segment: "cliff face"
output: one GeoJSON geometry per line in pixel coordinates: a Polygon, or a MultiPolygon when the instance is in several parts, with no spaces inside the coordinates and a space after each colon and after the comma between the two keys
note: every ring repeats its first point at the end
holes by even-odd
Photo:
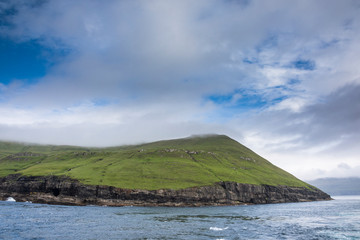
{"type": "Polygon", "coordinates": [[[243,184],[232,182],[221,182],[214,185],[176,190],[134,190],[117,188],[109,186],[101,186],[85,185],[76,180],[65,177],[47,176],[42,176],[38,177],[30,176],[10,175],[0,179],[0,199],[4,200],[9,197],[12,197],[18,201],[30,201],[36,203],[61,204],[70,205],[96,205],[119,206],[191,206],[253,204],[296,202],[327,200],[331,199],[329,195],[317,189],[312,189],[282,186],[257,185],[243,184]]]}

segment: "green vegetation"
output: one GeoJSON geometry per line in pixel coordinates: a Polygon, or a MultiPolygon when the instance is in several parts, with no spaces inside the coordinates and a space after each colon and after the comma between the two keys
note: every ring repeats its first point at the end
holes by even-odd
{"type": "Polygon", "coordinates": [[[283,170],[275,166],[249,149],[229,137],[222,135],[203,136],[157,142],[133,146],[129,146],[105,148],[86,148],[66,146],[32,145],[7,142],[0,142],[0,177],[12,174],[17,174],[38,176],[47,175],[65,175],[78,180],[86,184],[115,186],[121,188],[154,190],[155,189],[178,189],[199,186],[211,185],[221,181],[232,181],[241,183],[298,186],[310,186],[283,170]]]}

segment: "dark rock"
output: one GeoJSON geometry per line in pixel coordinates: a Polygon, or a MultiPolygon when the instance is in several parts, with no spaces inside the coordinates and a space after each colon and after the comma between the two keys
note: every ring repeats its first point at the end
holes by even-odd
{"type": "Polygon", "coordinates": [[[257,204],[295,202],[331,200],[329,195],[315,188],[261,185],[242,184],[233,182],[220,182],[213,185],[176,190],[167,189],[155,190],[138,190],[117,188],[112,186],[86,185],[68,177],[50,176],[32,176],[10,175],[0,179],[0,199],[4,200],[11,196],[17,201],[30,201],[36,203],[61,204],[68,205],[89,205],[128,206],[128,205],[141,206],[185,206],[224,205],[257,204]]]}

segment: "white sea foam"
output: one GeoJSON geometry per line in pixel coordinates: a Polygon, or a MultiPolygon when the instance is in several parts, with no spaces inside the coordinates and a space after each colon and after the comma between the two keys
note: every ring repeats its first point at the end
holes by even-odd
{"type": "Polygon", "coordinates": [[[16,202],[16,200],[12,197],[8,197],[6,200],[6,201],[11,202],[16,202]]]}
{"type": "Polygon", "coordinates": [[[222,231],[228,229],[228,227],[222,228],[214,227],[210,227],[210,230],[217,231],[222,231]]]}

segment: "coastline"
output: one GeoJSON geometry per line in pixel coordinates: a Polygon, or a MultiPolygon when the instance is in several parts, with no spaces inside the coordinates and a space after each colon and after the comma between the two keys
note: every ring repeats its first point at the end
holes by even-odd
{"type": "Polygon", "coordinates": [[[295,187],[283,186],[257,185],[245,184],[233,182],[219,182],[209,186],[195,187],[177,190],[166,189],[154,190],[125,189],[108,186],[82,184],[77,180],[61,176],[24,176],[16,174],[0,178],[0,200],[5,200],[9,197],[13,198],[17,201],[24,202],[29,201],[35,203],[41,203],[61,205],[75,205],[82,206],[87,205],[114,206],[214,206],[257,204],[300,202],[331,200],[329,195],[316,188],[295,187]]]}

